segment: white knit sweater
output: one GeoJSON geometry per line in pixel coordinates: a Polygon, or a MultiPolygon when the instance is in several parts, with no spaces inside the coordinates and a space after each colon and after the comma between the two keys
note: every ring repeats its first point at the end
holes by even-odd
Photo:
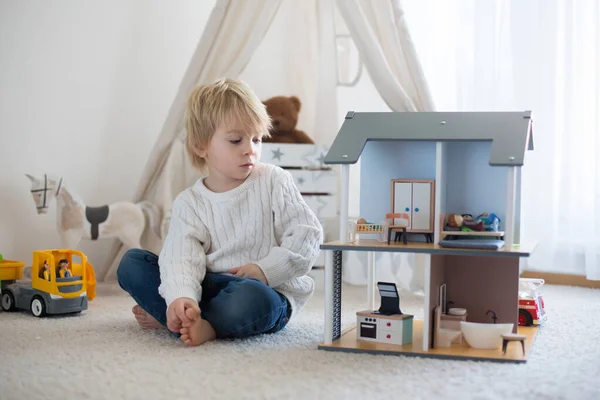
{"type": "Polygon", "coordinates": [[[159,256],[161,281],[159,292],[169,306],[178,297],[187,297],[200,301],[202,294],[201,284],[207,272],[226,273],[228,269],[252,263],[257,264],[265,274],[268,284],[287,298],[291,304],[293,313],[303,307],[314,291],[314,282],[307,274],[317,259],[323,236],[322,226],[299,192],[290,173],[275,165],[258,163],[244,183],[232,190],[222,193],[211,192],[204,184],[202,179],[178,195],[173,204],[170,226],[159,256]]]}

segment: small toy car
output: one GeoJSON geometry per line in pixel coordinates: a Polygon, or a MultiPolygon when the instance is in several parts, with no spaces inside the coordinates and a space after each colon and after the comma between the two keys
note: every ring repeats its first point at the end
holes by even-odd
{"type": "Polygon", "coordinates": [[[542,279],[532,278],[521,278],[519,281],[519,297],[518,301],[519,307],[519,326],[541,325],[548,318],[545,310],[545,306],[542,294],[538,290],[546,282],[542,279]]]}

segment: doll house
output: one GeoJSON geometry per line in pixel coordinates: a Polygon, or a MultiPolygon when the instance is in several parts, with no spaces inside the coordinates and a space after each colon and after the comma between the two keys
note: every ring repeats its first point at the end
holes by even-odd
{"type": "Polygon", "coordinates": [[[526,362],[538,328],[519,325],[519,259],[530,255],[532,250],[520,243],[521,172],[528,151],[533,150],[531,111],[518,112],[349,112],[324,160],[325,165],[341,165],[339,240],[326,242],[321,245],[325,258],[325,294],[326,298],[324,340],[319,348],[323,350],[361,352],[493,361],[526,362]],[[368,310],[376,310],[374,291],[375,253],[380,252],[420,253],[425,255],[425,289],[423,318],[414,317],[411,343],[397,344],[361,340],[356,326],[341,331],[341,281],[343,251],[367,252],[369,281],[367,286],[368,310]],[[360,196],[360,223],[352,225],[348,220],[349,168],[361,158],[360,185],[360,196]],[[451,229],[457,217],[492,215],[496,216],[494,229],[451,229]],[[404,225],[403,240],[389,240],[383,230],[404,225]],[[373,235],[365,226],[378,228],[373,235]]]}

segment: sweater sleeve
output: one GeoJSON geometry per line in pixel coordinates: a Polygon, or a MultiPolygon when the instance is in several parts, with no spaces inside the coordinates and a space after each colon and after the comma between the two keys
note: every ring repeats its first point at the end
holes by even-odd
{"type": "Polygon", "coordinates": [[[210,246],[210,239],[207,229],[200,219],[190,198],[189,193],[183,192],[174,201],[169,229],[159,256],[159,264],[161,283],[158,289],[159,293],[165,300],[168,307],[176,298],[187,297],[200,301],[202,294],[202,288],[201,284],[206,274],[206,254],[210,246]]]}
{"type": "Polygon", "coordinates": [[[323,236],[323,229],[316,216],[305,202],[295,184],[292,176],[287,170],[277,169],[273,174],[272,202],[273,206],[274,230],[275,237],[279,245],[272,248],[266,257],[256,263],[263,271],[270,287],[276,287],[294,277],[302,276],[309,272],[318,257],[323,236]]]}

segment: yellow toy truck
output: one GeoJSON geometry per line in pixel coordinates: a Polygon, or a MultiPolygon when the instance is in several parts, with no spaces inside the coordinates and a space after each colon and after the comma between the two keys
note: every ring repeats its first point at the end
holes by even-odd
{"type": "Polygon", "coordinates": [[[88,308],[88,301],[95,299],[96,278],[92,265],[88,262],[85,254],[77,250],[65,249],[54,249],[33,251],[33,262],[31,268],[32,278],[31,282],[17,282],[22,276],[23,262],[13,261],[0,259],[0,286],[1,292],[0,303],[4,311],[13,311],[18,309],[29,310],[35,317],[43,317],[47,315],[56,314],[78,313],[88,308]]]}

